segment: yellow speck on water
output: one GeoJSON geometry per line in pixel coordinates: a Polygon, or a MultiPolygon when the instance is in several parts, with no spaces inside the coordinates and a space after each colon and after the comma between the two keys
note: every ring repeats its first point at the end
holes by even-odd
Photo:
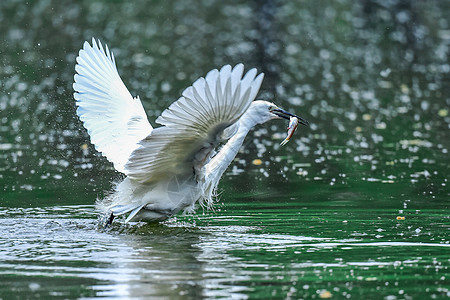
{"type": "Polygon", "coordinates": [[[401,88],[401,92],[404,94],[409,94],[409,89],[407,85],[403,84],[399,87],[401,88]]]}
{"type": "Polygon", "coordinates": [[[254,159],[252,162],[253,165],[261,165],[263,163],[261,159],[254,159]]]}
{"type": "Polygon", "coordinates": [[[396,219],[399,220],[405,220],[405,217],[403,216],[397,216],[396,219]]]}
{"type": "Polygon", "coordinates": [[[438,115],[441,117],[446,117],[448,114],[448,110],[446,109],[441,109],[438,111],[438,115]]]}
{"type": "Polygon", "coordinates": [[[88,149],[88,145],[86,144],[82,144],[80,148],[83,150],[87,150],[88,149]]]}
{"type": "Polygon", "coordinates": [[[392,183],[396,183],[392,180],[383,180],[380,182],[384,183],[388,183],[391,184],[392,183]]]}
{"type": "Polygon", "coordinates": [[[361,132],[362,130],[363,129],[359,126],[358,125],[355,129],[356,132],[361,132]]]}
{"type": "Polygon", "coordinates": [[[371,115],[369,114],[363,114],[362,117],[364,121],[368,121],[371,120],[371,115]]]}
{"type": "Polygon", "coordinates": [[[332,295],[329,291],[326,290],[322,291],[319,295],[319,297],[323,299],[327,299],[332,297],[332,295]]]}
{"type": "Polygon", "coordinates": [[[365,278],[365,281],[377,281],[378,280],[377,277],[369,277],[365,278]]]}

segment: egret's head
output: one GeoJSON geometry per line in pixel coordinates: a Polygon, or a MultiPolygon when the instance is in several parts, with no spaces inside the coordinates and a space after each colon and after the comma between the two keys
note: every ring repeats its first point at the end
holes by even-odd
{"type": "Polygon", "coordinates": [[[294,114],[288,112],[280,108],[273,103],[266,101],[261,100],[253,101],[249,109],[252,115],[256,122],[260,124],[264,123],[273,119],[278,119],[283,118],[289,120],[291,116],[298,118],[300,124],[305,125],[309,125],[308,121],[294,114]]]}

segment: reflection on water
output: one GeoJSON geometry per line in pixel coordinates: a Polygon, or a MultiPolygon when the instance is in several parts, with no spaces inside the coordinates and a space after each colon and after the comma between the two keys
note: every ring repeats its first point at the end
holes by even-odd
{"type": "Polygon", "coordinates": [[[335,1],[331,2],[291,1],[188,1],[153,3],[146,1],[27,1],[0,0],[1,37],[0,58],[0,179],[0,298],[72,298],[149,296],[179,298],[353,298],[418,299],[449,297],[448,225],[450,96],[449,73],[450,25],[446,14],[450,9],[448,1],[335,1]],[[101,39],[114,51],[120,74],[133,95],[140,95],[151,122],[196,79],[215,67],[243,62],[247,68],[254,67],[266,73],[260,96],[309,119],[311,126],[300,130],[286,147],[279,147],[287,124],[279,121],[254,130],[220,184],[223,191],[214,212],[198,210],[195,216],[177,218],[161,225],[126,226],[118,224],[107,230],[98,229],[93,205],[96,198],[101,198],[119,176],[109,163],[96,153],[75,113],[72,87],[76,52],[92,35],[101,39]]]}
{"type": "MultiPolygon", "coordinates": [[[[2,209],[4,213],[0,221],[4,234],[0,240],[0,278],[16,288],[5,285],[0,290],[0,295],[9,298],[13,293],[18,297],[29,295],[64,297],[84,296],[125,297],[137,297],[160,296],[200,298],[222,297],[229,298],[266,297],[270,295],[277,298],[314,296],[324,298],[329,293],[338,297],[358,297],[369,290],[385,297],[393,296],[402,298],[415,297],[419,298],[425,295],[449,296],[450,291],[444,286],[448,275],[448,252],[450,245],[447,240],[448,220],[438,220],[435,211],[421,212],[421,219],[434,220],[420,230],[412,217],[399,221],[394,218],[385,218],[386,212],[381,210],[350,216],[346,209],[332,209],[326,217],[319,211],[311,209],[304,215],[293,209],[279,209],[269,214],[263,210],[252,212],[261,217],[255,220],[254,216],[215,212],[204,216],[173,219],[161,225],[138,224],[133,226],[117,223],[106,231],[98,230],[93,206],[67,206],[44,209],[2,209]],[[333,223],[339,220],[343,224],[336,235],[333,223]],[[400,235],[410,235],[409,239],[400,239],[400,235]],[[53,278],[49,286],[46,278],[53,278]]],[[[243,209],[253,209],[251,204],[243,209]]]]}

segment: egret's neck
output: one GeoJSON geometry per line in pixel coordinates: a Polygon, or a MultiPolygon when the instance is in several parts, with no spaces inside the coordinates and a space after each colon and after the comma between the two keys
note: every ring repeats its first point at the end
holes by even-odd
{"type": "Polygon", "coordinates": [[[257,123],[254,119],[250,117],[252,115],[246,113],[240,118],[239,122],[239,126],[237,131],[221,149],[217,155],[206,165],[205,175],[211,180],[216,183],[220,178],[223,174],[226,169],[231,163],[237,154],[246,136],[253,126],[257,123]]]}

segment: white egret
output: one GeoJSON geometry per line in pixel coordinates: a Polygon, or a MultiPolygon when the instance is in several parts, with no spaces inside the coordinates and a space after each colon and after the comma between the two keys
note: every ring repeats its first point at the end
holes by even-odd
{"type": "Polygon", "coordinates": [[[255,125],[264,123],[272,119],[296,117],[302,125],[308,125],[307,121],[283,110],[269,102],[255,99],[263,79],[263,74],[257,75],[256,69],[252,69],[243,76],[244,66],[240,63],[233,68],[229,65],[224,65],[220,70],[215,69],[197,80],[183,92],[181,97],[167,108],[155,122],[163,126],[154,128],[150,125],[139,97],[132,97],[118,74],[114,57],[107,47],[92,39],[92,47],[87,41],[79,52],[73,86],[77,109],[77,114],[87,130],[97,151],[101,152],[114,166],[116,170],[125,174],[126,178],[116,186],[114,192],[96,204],[100,209],[109,214],[109,223],[118,215],[129,214],[125,221],[159,221],[167,219],[181,211],[192,212],[197,201],[204,206],[211,207],[219,179],[235,157],[247,134],[255,125]],[[218,152],[214,149],[225,142],[218,152]]]}

